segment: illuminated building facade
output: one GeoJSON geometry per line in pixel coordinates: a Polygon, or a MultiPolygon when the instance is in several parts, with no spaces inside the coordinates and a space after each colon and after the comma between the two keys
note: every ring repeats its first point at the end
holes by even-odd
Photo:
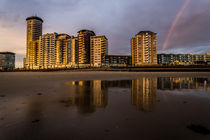
{"type": "Polygon", "coordinates": [[[55,58],[56,46],[56,41],[58,34],[56,33],[47,33],[49,34],[45,34],[41,36],[40,35],[39,44],[39,55],[38,60],[39,58],[39,64],[40,68],[45,68],[43,69],[51,68],[55,68],[56,56],[55,58]]]}
{"type": "Polygon", "coordinates": [[[104,36],[91,36],[90,52],[90,63],[92,67],[100,67],[105,65],[105,58],[108,53],[108,41],[106,37],[104,36]]]}
{"type": "Polygon", "coordinates": [[[70,61],[69,59],[70,64],[74,67],[76,67],[78,63],[78,38],[76,37],[71,37],[70,42],[71,42],[70,57],[70,61]]]}
{"type": "Polygon", "coordinates": [[[37,67],[33,67],[33,69],[49,69],[60,68],[75,67],[75,66],[77,62],[77,54],[78,42],[76,37],[70,36],[66,34],[48,33],[41,36],[40,36],[39,40],[35,41],[36,42],[37,42],[36,46],[38,46],[36,58],[36,61],[37,67]]]}
{"type": "Polygon", "coordinates": [[[73,36],[70,36],[66,34],[60,34],[57,36],[56,43],[56,54],[55,52],[56,60],[56,68],[62,68],[71,67],[75,67],[77,63],[78,46],[78,39],[73,36]]]}
{"type": "Polygon", "coordinates": [[[4,71],[11,70],[15,69],[15,53],[9,52],[0,52],[0,71],[4,71]]]}
{"type": "Polygon", "coordinates": [[[38,42],[39,38],[42,34],[42,26],[43,20],[41,18],[35,16],[29,17],[26,19],[27,23],[27,36],[26,34],[27,40],[26,44],[27,48],[25,64],[24,65],[26,69],[33,69],[38,67],[37,61],[38,49],[38,42]]]}
{"type": "Polygon", "coordinates": [[[95,36],[95,33],[93,31],[87,30],[80,30],[78,33],[78,62],[79,66],[86,66],[90,65],[90,48],[91,40],[91,36],[95,36]]]}
{"type": "Polygon", "coordinates": [[[24,68],[27,69],[39,69],[58,68],[75,67],[78,62],[78,38],[65,34],[49,33],[42,35],[42,25],[43,21],[41,18],[34,16],[26,18],[27,24],[27,51],[26,58],[24,58],[24,68]]]}
{"type": "Polygon", "coordinates": [[[56,39],[55,57],[56,61],[55,62],[56,67],[59,67],[63,65],[67,65],[68,63],[68,59],[70,56],[69,57],[70,53],[69,54],[70,50],[70,41],[69,43],[70,36],[66,34],[59,34],[56,39]]]}
{"type": "Polygon", "coordinates": [[[133,66],[144,65],[152,65],[157,64],[157,34],[150,31],[141,31],[135,36],[136,37],[131,39],[131,46],[132,64],[133,66]]]}
{"type": "Polygon", "coordinates": [[[207,54],[203,54],[203,57],[204,63],[210,65],[210,53],[205,53],[207,54]]]}

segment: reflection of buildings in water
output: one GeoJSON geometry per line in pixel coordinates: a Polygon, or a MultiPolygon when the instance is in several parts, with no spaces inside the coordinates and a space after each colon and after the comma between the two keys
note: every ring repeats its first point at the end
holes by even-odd
{"type": "Polygon", "coordinates": [[[137,107],[140,111],[152,111],[155,109],[157,97],[157,89],[162,90],[188,89],[197,89],[201,87],[202,87],[207,90],[210,90],[210,85],[209,81],[210,79],[206,78],[175,78],[173,77],[147,78],[144,77],[136,80],[130,80],[108,81],[95,80],[91,81],[83,81],[69,82],[71,83],[69,84],[73,86],[72,90],[72,94],[69,100],[67,101],[68,105],[77,105],[78,108],[81,113],[89,113],[94,112],[96,108],[104,108],[107,106],[108,102],[108,88],[131,88],[131,103],[137,107]]]}
{"type": "Polygon", "coordinates": [[[92,81],[92,86],[93,92],[92,90],[93,96],[93,105],[97,107],[104,107],[102,108],[106,107],[106,106],[108,102],[108,98],[107,89],[106,90],[104,83],[105,85],[104,81],[99,80],[96,80],[92,81]]]}
{"type": "Polygon", "coordinates": [[[104,81],[106,82],[106,86],[110,88],[131,88],[132,84],[132,81],[130,80],[120,80],[118,81],[104,81]]]}
{"type": "MultiPolygon", "coordinates": [[[[105,88],[105,82],[100,80],[96,80],[92,81],[77,81],[71,82],[71,84],[73,87],[71,96],[70,98],[72,99],[68,99],[72,105],[77,105],[78,108],[81,113],[91,113],[95,111],[95,108],[104,108],[107,106],[108,102],[108,97],[107,88],[105,88]]],[[[67,84],[68,86],[69,84],[69,83],[67,84]]]]}
{"type": "Polygon", "coordinates": [[[67,100],[62,100],[63,103],[65,103],[65,106],[76,105],[81,113],[90,113],[95,111],[95,108],[104,108],[107,106],[108,102],[108,88],[131,88],[132,81],[130,80],[112,81],[108,81],[95,80],[91,81],[80,81],[66,82],[65,85],[68,86],[72,86],[71,93],[72,93],[70,97],[71,98],[65,99],[67,100]]]}
{"type": "Polygon", "coordinates": [[[201,87],[207,90],[210,88],[210,79],[206,78],[200,78],[184,77],[177,77],[179,78],[172,77],[168,78],[170,77],[159,77],[158,80],[158,89],[163,90],[167,90],[184,89],[197,89],[201,87]]]}
{"type": "Polygon", "coordinates": [[[204,86],[205,84],[204,88],[208,91],[210,91],[210,78],[206,79],[208,80],[205,80],[204,86]]]}
{"type": "Polygon", "coordinates": [[[147,111],[145,112],[153,111],[155,109],[157,97],[157,78],[139,78],[141,79],[133,80],[132,81],[131,98],[131,103],[137,107],[140,111],[147,111]]]}
{"type": "Polygon", "coordinates": [[[153,111],[155,107],[156,103],[157,82],[157,78],[139,78],[141,79],[133,80],[109,81],[94,80],[92,81],[79,81],[71,82],[70,86],[71,85],[73,85],[72,95],[70,101],[71,104],[72,102],[72,105],[77,105],[78,108],[81,113],[90,113],[95,111],[95,108],[104,108],[107,106],[108,102],[108,88],[132,88],[131,93],[132,91],[132,104],[136,106],[141,111],[153,111]]]}

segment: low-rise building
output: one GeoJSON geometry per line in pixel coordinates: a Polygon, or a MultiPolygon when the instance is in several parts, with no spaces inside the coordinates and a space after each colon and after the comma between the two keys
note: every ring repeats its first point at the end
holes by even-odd
{"type": "Polygon", "coordinates": [[[14,70],[15,68],[15,53],[9,52],[0,52],[0,69],[1,71],[14,70]]]}
{"type": "Polygon", "coordinates": [[[204,60],[205,63],[209,65],[210,65],[210,53],[205,53],[207,54],[203,54],[204,60]]]}
{"type": "Polygon", "coordinates": [[[132,65],[132,61],[131,56],[127,56],[117,55],[107,55],[106,58],[106,66],[110,66],[123,67],[131,66],[132,65]]]}
{"type": "Polygon", "coordinates": [[[167,54],[161,53],[163,54],[158,54],[158,64],[167,65],[201,65],[210,64],[210,53],[205,54],[201,55],[196,54],[192,55],[194,54],[167,54]]]}

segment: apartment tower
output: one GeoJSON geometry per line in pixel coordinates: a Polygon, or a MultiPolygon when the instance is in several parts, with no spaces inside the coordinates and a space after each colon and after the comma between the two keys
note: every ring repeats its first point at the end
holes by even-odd
{"type": "Polygon", "coordinates": [[[78,39],[79,38],[75,37],[72,36],[70,40],[71,40],[70,43],[71,43],[70,56],[71,56],[70,59],[70,63],[74,68],[78,63],[78,39]]]}
{"type": "Polygon", "coordinates": [[[24,66],[28,69],[33,69],[37,67],[38,65],[37,57],[38,53],[38,47],[39,41],[38,43],[39,38],[42,34],[42,26],[43,20],[40,18],[36,16],[31,16],[33,17],[29,17],[26,19],[27,23],[27,36],[26,34],[27,39],[26,44],[27,48],[25,64],[26,63],[24,66]]]}
{"type": "Polygon", "coordinates": [[[70,36],[66,34],[59,34],[57,37],[56,41],[55,56],[56,60],[55,61],[56,67],[61,67],[63,65],[67,65],[68,63],[68,59],[70,56],[69,57],[70,52],[69,54],[70,48],[70,41],[69,43],[70,36]]]}
{"type": "Polygon", "coordinates": [[[91,36],[95,36],[95,33],[93,31],[87,30],[80,30],[78,33],[78,62],[79,66],[86,66],[90,65],[90,45],[91,41],[90,38],[91,36]]]}
{"type": "Polygon", "coordinates": [[[40,36],[39,43],[39,48],[38,52],[39,56],[38,57],[39,63],[38,63],[40,68],[48,69],[49,68],[55,68],[56,60],[56,55],[55,57],[56,51],[56,41],[58,34],[56,33],[46,33],[48,34],[43,34],[45,35],[40,36]]]}
{"type": "Polygon", "coordinates": [[[149,31],[141,31],[135,36],[136,37],[131,39],[131,46],[132,64],[133,66],[144,65],[150,65],[157,64],[157,34],[153,32],[149,31]]]}
{"type": "Polygon", "coordinates": [[[78,47],[78,39],[76,37],[67,35],[68,34],[60,34],[57,36],[56,43],[56,50],[55,54],[56,60],[56,67],[75,67],[77,63],[77,59],[78,47]]]}
{"type": "Polygon", "coordinates": [[[106,55],[108,55],[108,41],[106,37],[104,36],[91,36],[91,40],[90,53],[90,60],[91,66],[96,67],[100,67],[104,65],[105,65],[106,61],[106,55]]]}

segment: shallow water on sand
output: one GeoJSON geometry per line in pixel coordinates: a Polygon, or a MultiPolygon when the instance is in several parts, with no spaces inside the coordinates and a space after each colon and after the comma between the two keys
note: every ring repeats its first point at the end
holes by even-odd
{"type": "Polygon", "coordinates": [[[87,81],[72,81],[59,83],[57,86],[44,92],[38,92],[35,94],[21,94],[14,96],[8,96],[1,93],[0,98],[0,140],[42,140],[82,139],[124,139],[129,140],[138,139],[187,139],[210,140],[210,78],[174,77],[143,77],[132,80],[106,81],[99,80],[87,81]]]}

